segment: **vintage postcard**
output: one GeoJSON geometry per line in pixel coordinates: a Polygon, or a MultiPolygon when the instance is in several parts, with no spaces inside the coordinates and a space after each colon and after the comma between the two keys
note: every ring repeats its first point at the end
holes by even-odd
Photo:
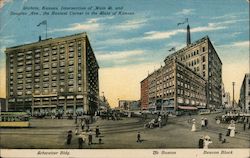
{"type": "Polygon", "coordinates": [[[250,94],[249,29],[249,0],[209,0],[205,1],[197,0],[137,0],[133,1],[119,0],[0,0],[0,127],[0,156],[5,158],[20,157],[69,157],[73,158],[84,157],[162,157],[186,157],[190,158],[199,157],[244,158],[249,157],[250,139],[250,94]]]}

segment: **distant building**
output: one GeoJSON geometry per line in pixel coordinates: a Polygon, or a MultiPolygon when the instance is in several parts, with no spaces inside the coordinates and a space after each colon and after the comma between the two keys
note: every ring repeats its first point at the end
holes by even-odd
{"type": "Polygon", "coordinates": [[[231,108],[232,107],[231,104],[230,97],[230,93],[229,92],[225,92],[224,84],[222,84],[222,107],[225,108],[231,108]]]}
{"type": "Polygon", "coordinates": [[[228,92],[226,92],[223,97],[222,101],[222,105],[226,108],[232,108],[231,100],[230,95],[230,93],[228,92]]]}
{"type": "Polygon", "coordinates": [[[119,109],[124,110],[140,110],[141,109],[140,105],[140,101],[136,100],[119,100],[119,109]]]}
{"type": "Polygon", "coordinates": [[[241,108],[243,112],[245,112],[250,113],[250,73],[247,73],[247,75],[246,73],[242,83],[240,91],[240,98],[239,105],[241,108]]]}
{"type": "Polygon", "coordinates": [[[11,47],[6,49],[6,63],[7,101],[8,109],[11,111],[29,111],[33,114],[37,112],[42,112],[60,111],[65,114],[68,113],[84,112],[92,115],[98,108],[99,89],[98,72],[99,67],[86,33],[82,33],[69,36],[52,39],[40,40],[37,42],[11,47]]]}
{"type": "Polygon", "coordinates": [[[99,101],[99,111],[107,111],[109,108],[110,110],[110,106],[105,96],[100,96],[99,101]]]}

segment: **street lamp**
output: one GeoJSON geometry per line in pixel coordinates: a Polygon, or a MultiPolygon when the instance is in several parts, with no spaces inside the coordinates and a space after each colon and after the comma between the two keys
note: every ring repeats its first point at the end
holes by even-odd
{"type": "Polygon", "coordinates": [[[233,88],[233,109],[234,107],[234,90],[235,82],[232,82],[233,88]]]}

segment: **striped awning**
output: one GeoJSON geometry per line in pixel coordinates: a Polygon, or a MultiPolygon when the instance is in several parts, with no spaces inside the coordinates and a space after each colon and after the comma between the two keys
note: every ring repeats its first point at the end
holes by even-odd
{"type": "Polygon", "coordinates": [[[178,106],[179,109],[188,110],[197,110],[197,107],[191,106],[178,106]]]}

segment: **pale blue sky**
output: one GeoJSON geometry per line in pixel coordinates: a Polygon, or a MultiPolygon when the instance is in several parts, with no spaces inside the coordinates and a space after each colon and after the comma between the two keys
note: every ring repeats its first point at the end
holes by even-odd
{"type": "MultiPolygon", "coordinates": [[[[186,25],[177,26],[177,23],[185,21],[185,18],[189,18],[189,22],[191,29],[191,40],[194,41],[208,35],[213,43],[216,50],[223,63],[223,79],[227,91],[231,92],[231,82],[236,80],[236,89],[238,92],[243,78],[243,74],[248,72],[249,54],[249,2],[246,0],[211,0],[207,1],[199,0],[137,0],[133,1],[123,0],[101,0],[103,1],[92,0],[5,0],[3,4],[1,0],[0,19],[1,17],[0,30],[0,70],[4,73],[5,61],[4,49],[8,47],[37,41],[39,35],[45,36],[45,25],[38,27],[36,25],[43,20],[47,20],[48,24],[48,37],[58,37],[83,32],[87,32],[98,61],[101,68],[100,71],[113,69],[136,66],[151,65],[147,70],[143,71],[143,75],[134,82],[125,84],[138,84],[149,71],[163,63],[164,58],[169,54],[169,49],[173,47],[179,49],[185,46],[186,34],[185,30],[186,25]],[[93,15],[63,15],[59,16],[47,15],[38,15],[34,16],[26,15],[10,15],[10,11],[17,12],[22,12],[24,6],[31,7],[40,7],[39,13],[43,13],[42,6],[49,7],[58,7],[59,12],[61,7],[91,7],[102,6],[106,7],[110,6],[114,7],[122,7],[123,11],[134,12],[134,15],[117,15],[113,16],[93,15]]],[[[139,85],[137,89],[132,89],[137,93],[126,99],[139,99],[139,85]]],[[[115,102],[116,98],[123,97],[118,94],[114,96],[107,92],[106,94],[115,102]]],[[[101,90],[105,92],[109,90],[104,86],[105,82],[101,82],[101,90]]],[[[1,85],[5,82],[3,77],[1,77],[1,85]]],[[[105,71],[105,75],[112,77],[109,73],[105,71]]],[[[103,76],[100,76],[101,81],[103,76]]]]}

